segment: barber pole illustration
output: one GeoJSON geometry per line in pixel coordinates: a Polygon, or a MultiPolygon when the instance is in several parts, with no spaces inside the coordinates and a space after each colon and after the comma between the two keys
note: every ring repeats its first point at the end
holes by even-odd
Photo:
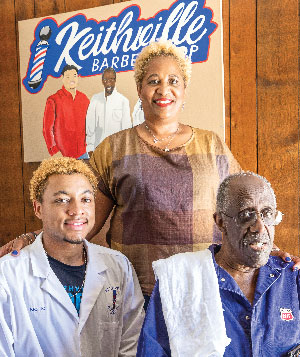
{"type": "Polygon", "coordinates": [[[33,61],[32,67],[30,71],[30,77],[28,83],[28,84],[32,89],[36,89],[40,84],[42,81],[43,68],[49,45],[48,41],[51,35],[51,28],[48,26],[44,26],[41,30],[39,34],[40,40],[36,47],[35,54],[33,61]]]}
{"type": "Polygon", "coordinates": [[[290,321],[294,319],[294,317],[292,313],[292,310],[290,309],[284,308],[280,308],[281,319],[285,321],[290,321]]]}

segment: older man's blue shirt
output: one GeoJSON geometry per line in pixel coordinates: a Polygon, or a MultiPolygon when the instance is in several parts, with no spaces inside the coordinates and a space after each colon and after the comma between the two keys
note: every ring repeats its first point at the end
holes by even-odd
{"type": "MultiPolygon", "coordinates": [[[[226,347],[224,356],[247,356],[285,356],[288,351],[300,343],[300,281],[299,272],[292,272],[292,263],[284,263],[280,258],[270,257],[267,264],[260,269],[257,282],[253,304],[248,301],[234,279],[223,269],[216,264],[214,255],[221,247],[214,245],[210,247],[213,255],[213,259],[218,279],[221,299],[223,307],[227,336],[232,339],[230,345],[226,347]]],[[[153,356],[158,357],[171,356],[168,335],[162,311],[158,282],[156,283],[149,305],[143,328],[140,337],[137,356],[153,356]]]]}

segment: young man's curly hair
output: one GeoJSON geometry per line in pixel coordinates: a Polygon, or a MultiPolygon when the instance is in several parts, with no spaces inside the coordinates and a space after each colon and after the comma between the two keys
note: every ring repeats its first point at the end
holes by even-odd
{"type": "Polygon", "coordinates": [[[42,202],[44,192],[48,182],[48,178],[53,175],[59,175],[63,174],[67,175],[78,174],[83,174],[88,180],[93,188],[94,194],[96,191],[97,185],[97,181],[96,177],[91,169],[82,161],[73,158],[65,157],[59,158],[52,158],[44,160],[33,174],[33,176],[30,182],[29,191],[30,189],[30,199],[33,201],[38,200],[36,201],[42,202]]]}
{"type": "Polygon", "coordinates": [[[136,60],[134,68],[134,75],[137,87],[140,88],[145,75],[148,63],[153,59],[157,57],[163,56],[170,57],[175,59],[178,65],[182,75],[184,82],[184,86],[187,87],[190,81],[191,77],[192,66],[190,60],[185,54],[183,49],[174,45],[170,40],[159,40],[159,41],[151,43],[141,51],[136,60]]]}

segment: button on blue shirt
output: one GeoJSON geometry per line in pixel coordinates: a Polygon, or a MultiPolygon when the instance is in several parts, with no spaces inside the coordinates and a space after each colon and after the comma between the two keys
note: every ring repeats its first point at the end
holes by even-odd
{"type": "MultiPolygon", "coordinates": [[[[231,340],[230,345],[226,347],[224,357],[259,356],[263,357],[270,356],[285,356],[288,351],[300,343],[300,279],[299,272],[292,272],[292,263],[284,263],[280,258],[270,257],[267,264],[260,268],[256,286],[253,304],[251,305],[233,278],[215,262],[214,255],[221,247],[213,244],[210,248],[212,253],[219,284],[220,294],[224,312],[224,316],[227,335],[231,340]]],[[[158,282],[157,282],[150,301],[139,342],[137,356],[149,356],[162,357],[171,355],[167,330],[163,316],[158,282]]]]}

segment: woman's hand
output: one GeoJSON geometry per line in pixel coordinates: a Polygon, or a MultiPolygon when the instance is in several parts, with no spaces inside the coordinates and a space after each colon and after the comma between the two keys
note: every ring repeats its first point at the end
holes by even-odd
{"type": "Polygon", "coordinates": [[[296,271],[300,269],[300,258],[296,256],[290,255],[289,253],[281,251],[274,243],[273,245],[273,249],[271,253],[272,256],[276,256],[280,257],[283,261],[288,262],[294,261],[294,266],[292,267],[293,271],[296,271]]]}
{"type": "Polygon", "coordinates": [[[30,233],[25,233],[12,240],[0,248],[0,257],[1,257],[9,253],[13,256],[17,257],[19,254],[21,249],[30,244],[33,243],[37,234],[36,232],[32,232],[30,233]]]}
{"type": "Polygon", "coordinates": [[[12,252],[13,248],[13,246],[14,240],[11,240],[11,241],[4,245],[5,246],[0,247],[0,257],[2,257],[7,254],[11,252],[12,252]]]}

